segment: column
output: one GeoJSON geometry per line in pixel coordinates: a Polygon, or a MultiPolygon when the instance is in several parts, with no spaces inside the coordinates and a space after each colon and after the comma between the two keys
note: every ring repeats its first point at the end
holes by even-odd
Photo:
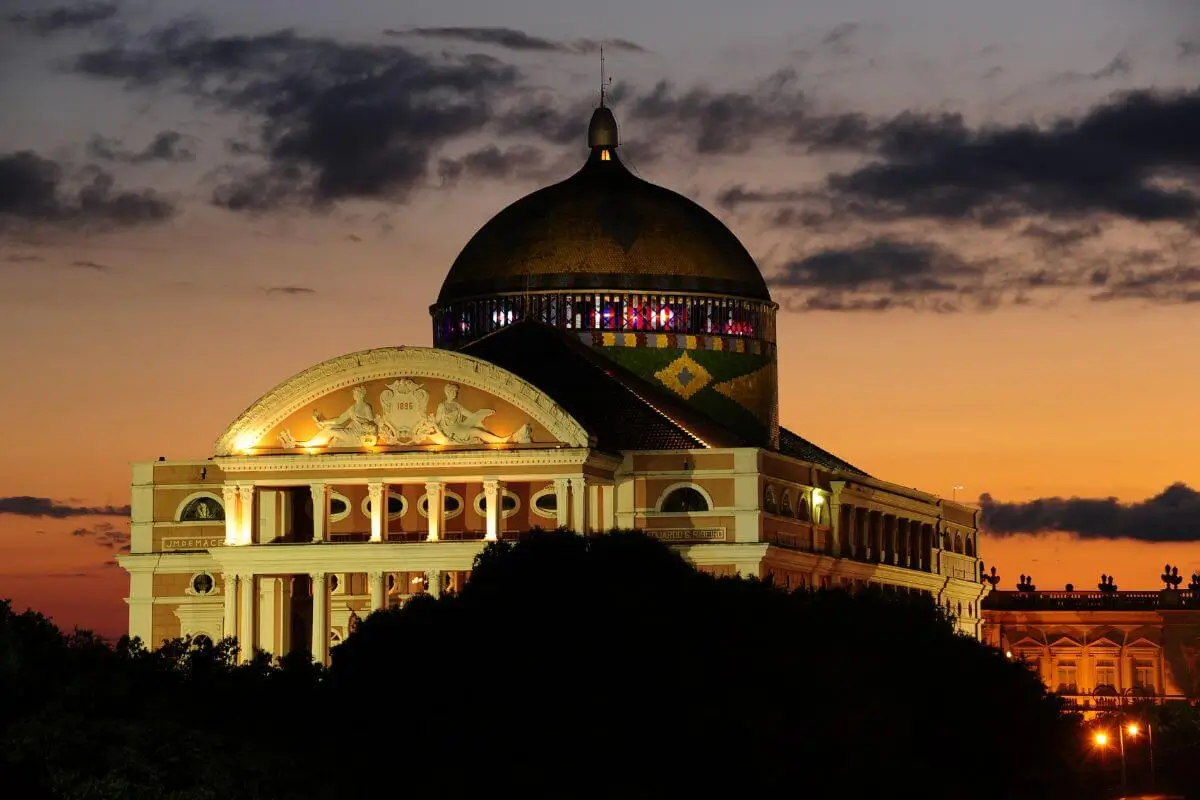
{"type": "Polygon", "coordinates": [[[329,598],[326,573],[311,573],[312,599],[312,637],[310,650],[313,661],[320,664],[327,664],[328,657],[330,633],[328,624],[329,598]]]}
{"type": "Polygon", "coordinates": [[[322,483],[311,483],[310,487],[313,510],[313,542],[320,542],[325,541],[329,515],[328,492],[326,484],[322,483]]]}
{"type": "Polygon", "coordinates": [[[603,486],[596,484],[588,485],[587,494],[587,517],[590,532],[603,532],[607,530],[602,527],[602,516],[601,493],[603,486]]]}
{"type": "Polygon", "coordinates": [[[224,617],[222,637],[224,638],[236,636],[238,581],[238,575],[231,573],[224,573],[224,617]]]}
{"type": "Polygon", "coordinates": [[[501,483],[497,480],[485,480],[483,484],[484,490],[484,505],[486,526],[485,541],[497,541],[499,537],[502,510],[501,499],[501,483]]]}
{"type": "Polygon", "coordinates": [[[444,483],[438,482],[429,482],[425,483],[427,499],[427,512],[428,526],[427,541],[439,541],[443,529],[444,513],[444,483]]]}
{"type": "Polygon", "coordinates": [[[253,657],[255,645],[255,622],[257,607],[257,594],[255,590],[255,576],[251,574],[244,574],[239,577],[240,597],[240,606],[238,626],[239,660],[243,663],[250,661],[253,657]]]}
{"type": "Polygon", "coordinates": [[[277,637],[278,599],[280,579],[272,577],[259,577],[257,581],[258,585],[258,596],[256,626],[256,648],[262,651],[276,654],[283,652],[280,648],[277,637]]]}
{"type": "Polygon", "coordinates": [[[556,497],[556,510],[557,514],[556,527],[561,528],[566,528],[569,524],[569,516],[568,495],[569,479],[565,478],[557,478],[554,482],[556,497]]]}
{"type": "Polygon", "coordinates": [[[371,611],[377,611],[385,608],[386,598],[386,581],[385,574],[381,572],[371,572],[367,574],[370,592],[371,611]]]}
{"type": "Polygon", "coordinates": [[[588,522],[587,513],[588,509],[587,498],[587,488],[586,479],[582,476],[570,478],[570,485],[572,504],[572,527],[579,535],[586,535],[588,531],[588,522]]]}
{"type": "Polygon", "coordinates": [[[231,484],[224,484],[222,488],[222,495],[225,518],[225,546],[237,546],[239,533],[238,524],[239,519],[238,506],[238,492],[237,487],[231,484]]]}
{"type": "Polygon", "coordinates": [[[615,485],[610,485],[603,488],[602,505],[602,527],[604,532],[610,531],[616,528],[616,495],[617,493],[615,485]]]}
{"type": "Polygon", "coordinates": [[[435,598],[440,597],[441,589],[441,570],[426,570],[425,575],[426,581],[428,585],[428,594],[435,598]]]}
{"type": "Polygon", "coordinates": [[[380,482],[370,482],[368,486],[369,500],[371,512],[370,526],[371,524],[370,542],[380,542],[384,540],[384,524],[386,517],[387,502],[385,497],[384,484],[380,482]]]}
{"type": "Polygon", "coordinates": [[[253,535],[255,514],[254,501],[255,488],[253,484],[243,484],[238,486],[239,499],[240,543],[246,545],[253,544],[253,535]]]}

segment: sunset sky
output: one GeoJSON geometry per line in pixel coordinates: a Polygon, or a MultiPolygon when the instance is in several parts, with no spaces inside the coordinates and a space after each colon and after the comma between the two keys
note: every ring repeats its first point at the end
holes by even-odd
{"type": "Polygon", "coordinates": [[[991,532],[980,549],[1010,588],[1024,571],[1042,588],[1092,588],[1103,570],[1125,588],[1154,588],[1163,562],[1200,571],[1200,495],[1200,479],[1200,3],[1196,0],[742,0],[566,0],[273,2],[150,0],[55,7],[51,1],[8,0],[0,21],[0,357],[5,435],[0,450],[0,596],[110,635],[124,631],[127,575],[111,561],[127,540],[130,461],[206,457],[225,426],[260,395],[301,369],[347,351],[391,344],[430,344],[429,305],[458,250],[483,222],[522,194],[568,175],[583,162],[587,116],[599,93],[599,42],[605,47],[625,160],[642,177],[682,192],[719,214],[754,254],[779,303],[782,423],[882,479],[975,503],[983,494],[991,532]]]}

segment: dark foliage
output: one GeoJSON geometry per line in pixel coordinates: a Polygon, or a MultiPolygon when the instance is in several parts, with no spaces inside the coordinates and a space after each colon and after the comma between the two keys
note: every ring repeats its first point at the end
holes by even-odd
{"type": "Polygon", "coordinates": [[[64,637],[40,616],[0,607],[0,697],[16,699],[0,706],[0,784],[18,787],[20,797],[328,797],[402,791],[405,796],[642,797],[683,796],[919,796],[925,798],[1070,796],[1082,733],[1023,667],[957,633],[932,604],[884,594],[786,593],[762,582],[704,576],[659,542],[632,533],[584,538],[558,533],[532,533],[517,544],[493,544],[479,557],[470,582],[459,595],[416,599],[403,609],[373,614],[335,652],[330,670],[311,667],[303,657],[232,667],[229,643],[199,649],[177,641],[154,653],[127,641],[112,649],[83,633],[64,637]]]}

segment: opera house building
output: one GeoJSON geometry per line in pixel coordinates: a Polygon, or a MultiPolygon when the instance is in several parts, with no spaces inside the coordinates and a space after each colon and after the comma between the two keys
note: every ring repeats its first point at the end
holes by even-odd
{"type": "MultiPolygon", "coordinates": [[[[270,388],[218,436],[213,452],[192,460],[161,460],[133,465],[131,552],[119,560],[130,575],[129,632],[153,646],[176,636],[237,637],[245,654],[252,647],[278,655],[302,648],[321,662],[362,616],[404,603],[416,594],[454,592],[469,579],[474,558],[490,541],[514,539],[534,527],[586,533],[638,528],[668,543],[701,570],[720,575],[758,576],[788,588],[868,586],[927,595],[954,614],[965,633],[981,636],[979,603],[988,587],[979,580],[976,510],[873,477],[779,424],[776,305],[751,255],[721,222],[691,200],[634,176],[618,157],[617,125],[603,104],[590,120],[587,161],[574,175],[513,202],[479,230],[452,264],[431,310],[434,346],[386,346],[324,360],[270,388]]],[[[812,352],[785,354],[784,370],[810,365],[812,352]]]]}

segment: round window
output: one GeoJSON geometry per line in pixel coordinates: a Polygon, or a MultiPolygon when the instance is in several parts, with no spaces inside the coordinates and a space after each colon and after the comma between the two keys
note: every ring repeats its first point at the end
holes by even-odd
{"type": "Polygon", "coordinates": [[[197,594],[202,595],[210,594],[214,590],[215,584],[213,577],[207,573],[199,573],[194,576],[191,583],[192,590],[197,594]]]}
{"type": "MultiPolygon", "coordinates": [[[[443,500],[444,513],[447,518],[452,518],[462,513],[462,500],[460,496],[451,492],[445,492],[443,500]]],[[[423,516],[428,517],[428,495],[423,495],[419,502],[419,513],[423,516]]]]}
{"type": "Polygon", "coordinates": [[[542,491],[535,495],[533,499],[533,511],[540,516],[549,518],[553,518],[557,517],[557,495],[553,487],[542,491]]]}

